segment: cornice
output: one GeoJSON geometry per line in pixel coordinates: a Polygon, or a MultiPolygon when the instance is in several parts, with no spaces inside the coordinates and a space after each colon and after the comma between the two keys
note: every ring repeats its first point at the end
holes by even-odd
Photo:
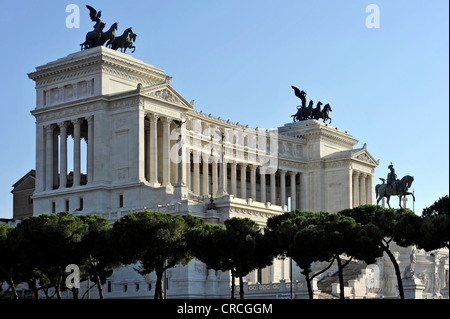
{"type": "Polygon", "coordinates": [[[64,58],[59,59],[38,67],[36,67],[36,71],[28,74],[29,78],[35,81],[40,85],[55,82],[59,82],[63,79],[72,78],[82,75],[99,72],[100,71],[114,72],[119,75],[130,74],[136,78],[141,79],[147,79],[147,83],[165,82],[169,77],[164,74],[164,71],[153,66],[145,63],[126,54],[122,53],[103,47],[96,48],[71,54],[64,58]]]}

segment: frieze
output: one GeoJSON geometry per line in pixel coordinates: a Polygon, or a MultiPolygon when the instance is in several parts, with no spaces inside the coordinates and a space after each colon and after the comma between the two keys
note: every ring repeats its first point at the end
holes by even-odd
{"type": "Polygon", "coordinates": [[[92,113],[106,108],[106,103],[102,102],[98,102],[94,103],[73,105],[62,107],[47,109],[40,109],[31,111],[32,115],[34,115],[36,119],[36,123],[51,122],[55,122],[60,119],[64,119],[65,120],[89,113],[92,113]]]}

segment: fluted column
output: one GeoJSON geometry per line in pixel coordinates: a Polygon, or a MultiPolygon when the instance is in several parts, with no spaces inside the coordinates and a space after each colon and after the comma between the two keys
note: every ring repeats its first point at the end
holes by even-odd
{"type": "Polygon", "coordinates": [[[260,202],[265,203],[266,201],[266,169],[261,166],[259,167],[260,179],[260,202]]]}
{"type": "Polygon", "coordinates": [[[74,133],[73,137],[74,141],[73,146],[74,144],[74,149],[73,153],[74,157],[73,164],[73,187],[78,186],[80,185],[81,171],[80,147],[80,142],[81,134],[80,129],[82,121],[82,119],[76,119],[72,121],[74,128],[74,133]]]}
{"type": "Polygon", "coordinates": [[[296,199],[296,172],[290,171],[289,173],[290,177],[290,181],[291,199],[291,210],[295,210],[297,208],[296,199]]]}
{"type": "Polygon", "coordinates": [[[200,195],[200,172],[199,167],[200,163],[200,152],[194,150],[193,153],[193,192],[198,195],[200,195]]]}
{"type": "Polygon", "coordinates": [[[209,165],[208,160],[205,155],[202,160],[203,170],[202,182],[203,186],[203,195],[209,195],[209,184],[210,186],[209,179],[209,165]]]}
{"type": "Polygon", "coordinates": [[[373,203],[373,176],[370,174],[368,174],[366,178],[366,203],[372,205],[373,203]]]}
{"type": "Polygon", "coordinates": [[[93,121],[93,117],[92,115],[88,117],[86,117],[86,118],[88,125],[87,149],[87,180],[88,184],[93,182],[94,168],[94,132],[93,121]]]}
{"type": "Polygon", "coordinates": [[[250,164],[250,177],[251,193],[251,197],[255,202],[256,200],[256,172],[257,166],[253,164],[250,164]]]}
{"type": "Polygon", "coordinates": [[[241,194],[241,198],[245,199],[247,198],[246,191],[246,170],[247,164],[245,163],[240,163],[240,167],[241,171],[240,176],[241,194]]]}
{"type": "Polygon", "coordinates": [[[230,179],[231,185],[231,194],[236,197],[237,197],[237,187],[236,183],[237,181],[237,177],[236,173],[237,163],[233,161],[230,165],[231,165],[231,181],[230,179]]]}
{"type": "Polygon", "coordinates": [[[275,172],[271,174],[270,175],[270,197],[271,195],[270,201],[272,205],[277,205],[276,196],[276,174],[275,172]]]}
{"type": "Polygon", "coordinates": [[[58,123],[58,125],[60,129],[60,177],[59,188],[62,189],[62,188],[66,188],[67,182],[67,129],[68,123],[66,122],[60,122],[62,123],[58,123]]]}
{"type": "Polygon", "coordinates": [[[158,181],[158,165],[157,142],[157,121],[159,116],[153,113],[148,114],[150,122],[149,136],[150,140],[150,150],[149,169],[150,175],[149,173],[150,178],[149,182],[151,186],[155,187],[159,187],[161,185],[158,181]]]}
{"type": "Polygon", "coordinates": [[[170,158],[170,128],[171,118],[161,118],[163,129],[163,171],[162,186],[170,186],[171,167],[170,158]]]}
{"type": "Polygon", "coordinates": [[[52,190],[53,188],[53,172],[54,174],[53,167],[53,135],[54,125],[53,124],[45,126],[46,138],[46,180],[45,178],[46,184],[46,190],[52,190]]]}
{"type": "Polygon", "coordinates": [[[365,205],[366,203],[366,174],[362,173],[360,175],[359,188],[360,186],[360,205],[365,205]]]}
{"type": "Polygon", "coordinates": [[[355,207],[359,206],[359,172],[356,172],[356,170],[353,174],[353,207],[355,207]]]}
{"type": "Polygon", "coordinates": [[[217,196],[218,186],[218,174],[217,159],[214,157],[212,157],[212,167],[211,171],[212,185],[212,189],[211,191],[214,197],[217,196]]]}
{"type": "Polygon", "coordinates": [[[223,158],[223,159],[219,165],[220,166],[219,175],[219,195],[222,196],[228,194],[227,189],[227,163],[225,158],[223,158]]]}
{"type": "Polygon", "coordinates": [[[286,176],[286,171],[284,170],[280,170],[280,206],[282,206],[286,205],[286,182],[285,184],[286,176]]]}

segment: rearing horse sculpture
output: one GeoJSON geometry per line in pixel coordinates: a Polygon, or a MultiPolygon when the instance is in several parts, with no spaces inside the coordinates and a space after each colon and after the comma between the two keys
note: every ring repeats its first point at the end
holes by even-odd
{"type": "Polygon", "coordinates": [[[377,200],[377,207],[379,202],[383,197],[387,197],[387,203],[390,209],[391,207],[389,203],[390,196],[395,195],[399,196],[399,205],[401,209],[401,200],[402,196],[412,195],[414,202],[415,198],[414,193],[408,192],[408,190],[414,180],[414,176],[405,175],[401,180],[397,180],[397,192],[394,193],[392,186],[385,183],[385,179],[380,178],[383,182],[383,184],[378,184],[375,188],[377,200]]]}

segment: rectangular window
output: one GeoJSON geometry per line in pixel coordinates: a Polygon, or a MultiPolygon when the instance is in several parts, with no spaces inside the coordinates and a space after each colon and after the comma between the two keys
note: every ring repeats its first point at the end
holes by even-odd
{"type": "Polygon", "coordinates": [[[108,281],[107,286],[107,292],[110,292],[108,293],[112,292],[112,285],[111,281],[108,281]]]}
{"type": "Polygon", "coordinates": [[[123,194],[119,195],[119,207],[122,208],[123,206],[123,194]]]}
{"type": "Polygon", "coordinates": [[[65,202],[65,206],[66,212],[69,212],[70,204],[69,206],[70,202],[71,201],[67,200],[65,202]]]}
{"type": "Polygon", "coordinates": [[[82,196],[79,200],[79,209],[80,211],[83,210],[83,200],[82,196]]]}
{"type": "Polygon", "coordinates": [[[52,213],[55,213],[56,211],[56,205],[55,201],[52,201],[52,213]]]}

